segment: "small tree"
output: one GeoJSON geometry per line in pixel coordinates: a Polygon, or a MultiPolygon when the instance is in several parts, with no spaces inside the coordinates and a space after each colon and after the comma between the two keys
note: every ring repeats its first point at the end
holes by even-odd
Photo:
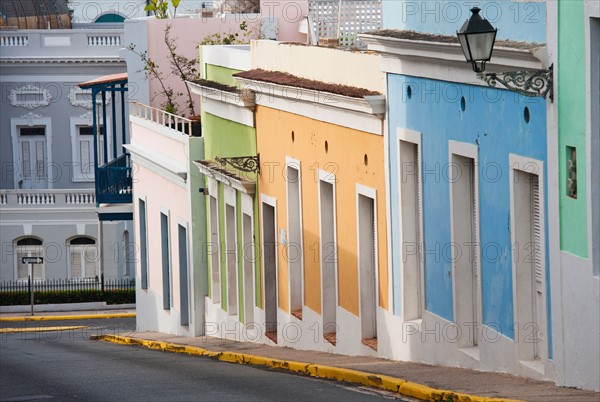
{"type": "Polygon", "coordinates": [[[136,55],[137,55],[144,64],[143,70],[147,79],[150,76],[156,79],[161,87],[162,93],[165,97],[165,100],[161,106],[167,112],[173,114],[177,114],[178,110],[175,100],[176,96],[180,95],[179,93],[175,94],[172,88],[167,88],[164,82],[165,77],[156,63],[149,57],[147,51],[139,52],[136,49],[135,44],[130,44],[127,49],[136,55]]]}
{"type": "Polygon", "coordinates": [[[172,38],[170,35],[171,25],[168,25],[165,29],[164,41],[169,53],[168,56],[171,67],[171,73],[177,76],[185,83],[187,95],[186,105],[191,117],[195,115],[195,106],[191,92],[187,83],[187,81],[195,81],[201,78],[197,67],[198,63],[198,59],[191,59],[177,53],[177,47],[176,42],[178,38],[172,38]]]}
{"type": "Polygon", "coordinates": [[[243,21],[239,26],[239,31],[232,33],[227,34],[215,33],[207,36],[200,42],[198,46],[209,45],[228,45],[245,44],[249,43],[250,39],[250,33],[247,22],[243,21]]]}
{"type": "MultiPolygon", "coordinates": [[[[157,19],[165,19],[169,18],[169,0],[150,0],[150,1],[143,10],[148,11],[152,11],[157,19]]],[[[177,9],[180,3],[180,0],[170,0],[173,7],[173,18],[177,17],[176,16],[177,9]]]]}

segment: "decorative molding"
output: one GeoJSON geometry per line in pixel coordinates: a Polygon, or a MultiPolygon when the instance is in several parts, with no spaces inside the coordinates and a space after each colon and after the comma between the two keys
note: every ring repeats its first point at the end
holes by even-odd
{"type": "Polygon", "coordinates": [[[11,90],[9,96],[10,101],[12,106],[21,107],[28,109],[33,109],[49,105],[50,101],[52,97],[48,90],[32,85],[25,85],[25,86],[11,90]],[[22,97],[32,96],[37,99],[18,99],[22,97]]]}
{"type": "MultiPolygon", "coordinates": [[[[85,121],[89,124],[87,125],[92,125],[93,123],[93,115],[92,111],[90,111],[88,112],[83,114],[78,117],[80,119],[87,120],[85,121]]],[[[100,114],[101,116],[101,113],[100,114]]]]}
{"type": "MultiPolygon", "coordinates": [[[[72,87],[68,95],[69,100],[72,106],[77,106],[92,110],[91,90],[85,90],[78,87],[72,87]]],[[[110,104],[112,97],[110,93],[107,93],[106,100],[106,105],[110,104]]],[[[97,105],[102,105],[102,100],[101,96],[97,96],[96,101],[97,105]]]]}
{"type": "Polygon", "coordinates": [[[31,112],[27,113],[27,114],[20,116],[20,119],[26,119],[27,121],[27,125],[31,127],[32,125],[33,127],[33,120],[40,119],[44,117],[31,112]]]}
{"type": "Polygon", "coordinates": [[[548,97],[553,101],[553,67],[552,65],[546,70],[520,71],[513,71],[493,73],[482,73],[478,74],[478,78],[484,81],[488,86],[493,87],[501,86],[511,91],[516,92],[522,95],[530,97],[548,97]]]}

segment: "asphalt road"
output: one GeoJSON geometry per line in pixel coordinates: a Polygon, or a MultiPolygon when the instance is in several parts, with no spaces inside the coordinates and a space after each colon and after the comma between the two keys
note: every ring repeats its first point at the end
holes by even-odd
{"type": "Polygon", "coordinates": [[[134,319],[113,319],[52,322],[2,322],[1,328],[23,328],[66,325],[88,325],[89,329],[54,332],[0,334],[0,401],[68,401],[72,400],[95,401],[316,401],[361,401],[402,400],[389,393],[382,393],[373,390],[248,366],[221,362],[206,358],[168,353],[89,340],[91,334],[113,333],[126,334],[135,329],[134,319]]]}

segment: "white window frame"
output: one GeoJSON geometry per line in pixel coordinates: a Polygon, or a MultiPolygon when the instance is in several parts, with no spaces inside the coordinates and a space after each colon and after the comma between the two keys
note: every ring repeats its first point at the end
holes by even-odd
{"type": "MultiPolygon", "coordinates": [[[[90,162],[91,164],[89,173],[85,174],[81,173],[81,161],[79,155],[79,142],[80,138],[79,129],[81,127],[88,127],[92,126],[91,115],[85,115],[83,116],[70,118],[70,123],[72,159],[71,180],[73,182],[94,182],[95,178],[94,162],[93,135],[90,137],[92,138],[90,162]]],[[[109,116],[106,120],[107,125],[106,129],[107,139],[107,146],[110,154],[110,148],[112,145],[112,138],[110,129],[111,123],[109,116]]],[[[98,143],[98,155],[99,157],[103,146],[100,140],[101,136],[99,134],[98,143]]]]}
{"type": "MultiPolygon", "coordinates": [[[[33,236],[23,236],[23,237],[16,239],[13,241],[15,253],[14,254],[14,275],[15,281],[20,282],[28,282],[28,276],[25,278],[19,278],[18,273],[19,256],[19,252],[23,249],[27,254],[27,256],[32,256],[31,253],[38,253],[44,258],[44,245],[43,240],[37,237],[33,236]],[[38,240],[42,241],[42,245],[34,246],[26,245],[22,246],[18,246],[17,242],[25,238],[34,238],[38,240]]],[[[45,274],[46,262],[44,261],[41,272],[41,278],[34,278],[34,282],[41,282],[45,280],[45,274]]],[[[29,273],[29,267],[28,270],[29,273]]]]}
{"type": "Polygon", "coordinates": [[[339,249],[337,231],[337,202],[336,189],[337,179],[335,174],[326,170],[318,169],[318,200],[319,222],[319,238],[320,242],[319,257],[320,280],[321,286],[320,292],[321,298],[321,319],[322,317],[321,329],[324,330],[324,324],[325,324],[323,315],[324,311],[323,282],[323,246],[322,241],[323,237],[322,228],[321,203],[321,188],[320,183],[321,181],[329,183],[333,186],[333,233],[335,249],[335,259],[334,263],[335,269],[334,281],[335,285],[335,298],[336,320],[336,334],[337,332],[338,315],[337,313],[339,302],[339,249]]]}
{"type": "MultiPolygon", "coordinates": [[[[46,157],[47,185],[47,189],[52,189],[55,181],[54,178],[54,171],[51,167],[53,161],[52,156],[52,126],[50,117],[43,117],[31,114],[17,118],[11,118],[10,122],[12,143],[13,145],[13,163],[17,165],[20,158],[19,140],[20,136],[18,128],[22,127],[45,126],[46,157]]],[[[20,179],[21,165],[15,170],[14,181],[14,188],[16,189],[20,188],[18,184],[20,179]]]]}
{"type": "MultiPolygon", "coordinates": [[[[477,325],[476,331],[480,332],[483,321],[482,286],[482,275],[481,242],[480,235],[481,229],[480,196],[478,148],[475,144],[449,140],[448,143],[448,164],[452,164],[452,156],[455,155],[473,159],[474,169],[474,197],[477,220],[476,225],[475,236],[476,251],[475,256],[476,262],[479,272],[476,285],[477,289],[476,299],[477,305],[476,315],[477,319],[476,325],[477,325]]],[[[458,314],[456,301],[457,297],[456,269],[454,262],[456,258],[455,253],[455,248],[451,246],[452,275],[453,314],[454,322],[460,325],[457,321],[458,314]]],[[[454,231],[453,204],[453,184],[448,182],[449,191],[450,221],[451,243],[454,243],[455,235],[454,231]]],[[[481,345],[481,339],[477,338],[478,344],[466,348],[479,348],[481,345]]]]}
{"type": "Polygon", "coordinates": [[[99,265],[99,247],[97,239],[90,236],[85,236],[75,236],[67,240],[67,246],[68,276],[69,280],[74,281],[88,281],[96,278],[96,277],[100,278],[99,265]],[[96,248],[96,261],[94,262],[95,266],[95,275],[92,277],[85,276],[85,266],[82,266],[81,271],[81,276],[73,277],[72,268],[72,262],[71,252],[75,250],[79,251],[82,262],[88,262],[85,258],[85,252],[88,247],[92,247],[96,248]],[[84,237],[93,239],[95,243],[94,245],[87,244],[77,245],[72,245],[70,242],[75,239],[80,237],[84,237]]]}
{"type": "Polygon", "coordinates": [[[242,242],[243,246],[242,249],[243,267],[242,271],[244,274],[243,286],[244,314],[244,319],[246,324],[252,324],[255,320],[256,314],[253,312],[256,305],[256,256],[255,252],[256,248],[256,244],[254,240],[255,229],[254,210],[254,198],[247,194],[241,193],[242,221],[242,242]],[[251,280],[252,288],[250,289],[252,298],[252,304],[249,306],[246,305],[246,296],[247,288],[246,290],[245,272],[246,254],[245,246],[243,243],[244,221],[243,217],[244,213],[250,217],[250,227],[252,238],[251,243],[252,247],[251,248],[253,253],[251,262],[252,276],[251,280]],[[245,310],[250,309],[252,310],[252,321],[249,320],[245,310]]]}
{"type": "Polygon", "coordinates": [[[292,293],[291,284],[291,276],[289,272],[290,268],[289,259],[289,236],[290,222],[289,193],[289,184],[287,178],[287,168],[290,167],[298,170],[299,202],[299,213],[300,217],[299,221],[300,239],[300,254],[301,276],[300,286],[301,302],[302,311],[305,305],[305,299],[304,290],[305,286],[304,279],[305,274],[304,245],[303,216],[302,180],[302,173],[300,160],[287,156],[286,157],[286,163],[285,167],[286,171],[286,208],[287,214],[286,214],[288,233],[288,239],[286,246],[288,250],[288,290],[290,309],[291,313],[291,306],[292,302],[291,297],[292,293]]]}
{"type": "Polygon", "coordinates": [[[237,213],[236,191],[234,188],[224,185],[224,198],[223,209],[224,214],[225,248],[226,271],[227,307],[227,315],[239,317],[240,304],[239,295],[239,260],[237,244],[238,244],[237,213]],[[230,256],[227,247],[228,224],[227,213],[227,207],[229,206],[233,208],[234,216],[233,222],[234,238],[234,244],[235,256],[230,256]],[[233,314],[230,310],[231,302],[229,288],[230,290],[229,266],[230,258],[234,258],[235,272],[235,306],[236,310],[233,314]]]}
{"type": "MultiPolygon", "coordinates": [[[[217,261],[217,267],[216,271],[218,274],[218,278],[217,282],[213,276],[213,259],[211,254],[209,257],[209,266],[211,274],[211,300],[214,304],[218,304],[222,306],[222,296],[221,288],[222,284],[221,271],[221,252],[220,235],[221,227],[220,229],[219,208],[220,201],[219,194],[219,186],[216,180],[208,178],[208,195],[209,193],[208,206],[209,214],[207,218],[208,221],[209,233],[214,229],[216,232],[217,245],[216,243],[217,261]],[[210,197],[214,197],[216,201],[216,227],[212,229],[211,218],[212,209],[211,208],[210,197]],[[218,286],[218,293],[219,295],[218,300],[215,300],[215,282],[218,286]]],[[[211,242],[212,233],[206,241],[211,242]]]]}
{"type": "MultiPolygon", "coordinates": [[[[360,269],[361,254],[360,249],[360,238],[359,201],[360,195],[373,200],[374,235],[374,251],[375,259],[374,263],[375,311],[375,334],[380,333],[377,329],[379,323],[378,316],[380,307],[379,294],[379,289],[380,285],[379,280],[379,237],[378,233],[379,227],[378,223],[377,190],[357,183],[356,186],[356,217],[355,215],[357,232],[357,266],[358,290],[358,302],[361,325],[362,327],[362,313],[361,309],[362,289],[362,285],[360,269]]],[[[337,282],[337,267],[336,265],[336,284],[337,282]]]]}
{"type": "MultiPolygon", "coordinates": [[[[540,254],[542,270],[541,270],[544,295],[543,294],[544,305],[543,330],[546,335],[544,343],[545,347],[543,351],[541,360],[544,361],[548,359],[548,352],[547,348],[549,344],[551,336],[548,332],[548,287],[546,271],[546,232],[545,187],[544,162],[536,159],[525,157],[511,153],[509,156],[509,177],[510,205],[511,245],[516,245],[515,231],[516,225],[514,209],[515,202],[514,197],[514,171],[519,170],[523,172],[538,176],[538,182],[540,198],[540,229],[541,235],[540,254]]],[[[512,279],[513,319],[516,322],[518,318],[517,289],[517,277],[515,255],[513,250],[511,257],[512,279]]],[[[520,359],[518,351],[516,356],[520,359]]]]}
{"type": "MultiPolygon", "coordinates": [[[[169,278],[169,310],[173,308],[174,306],[173,279],[173,269],[174,271],[172,253],[173,243],[173,239],[171,229],[171,217],[170,210],[164,206],[160,206],[159,210],[158,219],[159,217],[158,225],[161,229],[162,222],[162,218],[161,214],[164,214],[167,218],[167,231],[168,249],[169,278]]],[[[162,269],[163,271],[162,256],[162,235],[160,236],[161,258],[161,292],[164,290],[162,282],[163,276],[162,269]]],[[[146,203],[146,210],[148,213],[148,208],[146,203]]],[[[161,300],[162,303],[162,297],[161,300]]]]}
{"type": "Polygon", "coordinates": [[[401,141],[411,143],[417,146],[418,181],[417,185],[420,214],[418,225],[418,236],[421,243],[417,245],[419,257],[419,274],[420,300],[416,301],[420,304],[419,312],[420,318],[415,320],[409,320],[412,322],[421,322],[425,309],[425,272],[423,251],[424,239],[423,217],[424,213],[423,206],[422,152],[422,133],[408,129],[402,128],[397,128],[397,151],[397,163],[398,181],[397,185],[398,191],[398,204],[400,231],[400,266],[402,282],[401,308],[403,321],[406,317],[406,310],[404,286],[404,256],[402,244],[402,230],[405,218],[402,209],[402,178],[401,141]]]}
{"type": "MultiPolygon", "coordinates": [[[[279,255],[277,233],[278,226],[277,211],[277,200],[276,198],[260,193],[260,200],[261,228],[260,232],[261,266],[262,271],[261,276],[262,287],[261,291],[262,303],[265,321],[267,320],[266,305],[266,295],[267,291],[266,286],[266,272],[265,263],[264,236],[262,210],[264,203],[274,208],[274,223],[275,247],[275,294],[275,307],[278,316],[279,308],[279,292],[278,288],[279,280],[279,255]]],[[[279,320],[277,316],[277,321],[279,324],[279,320]]],[[[277,331],[279,332],[279,327],[277,331]]]]}

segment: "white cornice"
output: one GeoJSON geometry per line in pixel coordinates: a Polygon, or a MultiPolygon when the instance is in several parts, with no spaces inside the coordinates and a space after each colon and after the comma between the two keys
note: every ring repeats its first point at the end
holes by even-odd
{"type": "MultiPolygon", "coordinates": [[[[409,75],[455,82],[461,82],[485,86],[483,82],[477,79],[470,66],[465,60],[461,47],[458,43],[448,43],[403,39],[365,34],[360,34],[361,41],[367,44],[369,50],[381,53],[383,57],[382,66],[385,72],[409,75]]],[[[538,69],[546,68],[547,63],[544,59],[545,51],[545,44],[539,47],[530,49],[513,47],[495,47],[491,62],[486,65],[486,72],[493,72],[538,69]]]]}
{"type": "Polygon", "coordinates": [[[380,98],[381,101],[374,109],[373,102],[367,101],[364,97],[357,98],[321,91],[278,84],[262,81],[248,79],[239,77],[234,77],[241,83],[255,92],[267,96],[276,96],[286,98],[291,102],[300,101],[320,104],[326,106],[374,115],[385,113],[385,96],[381,95],[377,96],[368,96],[372,99],[380,98]]]}
{"type": "MultiPolygon", "coordinates": [[[[448,62],[466,63],[465,58],[459,43],[449,43],[404,39],[371,35],[367,34],[360,34],[361,40],[368,45],[368,49],[382,53],[385,53],[403,58],[430,62],[432,60],[440,60],[448,62]]],[[[537,54],[539,49],[546,46],[541,44],[538,48],[531,49],[495,46],[493,51],[492,62],[488,63],[486,67],[491,68],[496,67],[502,69],[510,68],[513,69],[539,69],[544,67],[542,62],[533,53],[537,54]]]]}
{"type": "Polygon", "coordinates": [[[235,77],[242,84],[256,93],[255,102],[259,105],[303,116],[325,122],[375,134],[382,135],[382,119],[385,113],[386,105],[385,95],[368,96],[356,98],[326,92],[277,84],[261,81],[235,77]]]}
{"type": "Polygon", "coordinates": [[[145,147],[134,144],[125,144],[124,147],[132,154],[132,162],[137,163],[170,181],[179,185],[185,187],[187,178],[187,170],[185,164],[177,164],[154,151],[146,149],[145,147]]]}
{"type": "Polygon", "coordinates": [[[203,98],[206,98],[230,104],[241,107],[244,107],[253,110],[255,103],[255,94],[251,91],[243,91],[242,93],[236,92],[230,92],[210,87],[187,81],[186,81],[193,93],[199,95],[203,98]]]}
{"type": "Polygon", "coordinates": [[[237,190],[250,195],[254,195],[256,191],[256,181],[245,179],[237,177],[234,173],[226,174],[223,169],[214,169],[202,162],[217,163],[210,161],[194,161],[193,163],[199,168],[200,173],[212,179],[223,183],[237,190]]]}

